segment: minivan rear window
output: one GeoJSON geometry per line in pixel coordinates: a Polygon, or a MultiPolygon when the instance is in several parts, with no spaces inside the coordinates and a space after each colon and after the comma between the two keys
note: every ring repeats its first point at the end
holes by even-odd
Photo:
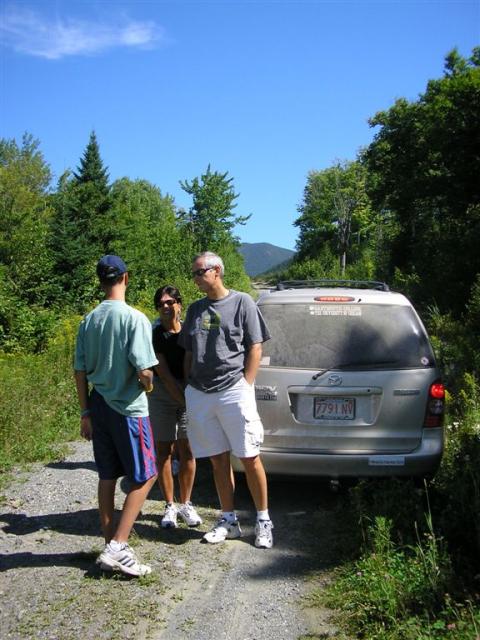
{"type": "Polygon", "coordinates": [[[263,363],[270,366],[321,369],[358,369],[426,368],[434,366],[434,356],[427,336],[414,311],[409,306],[379,305],[365,305],[293,304],[267,304],[259,306],[273,338],[263,345],[263,363]]]}

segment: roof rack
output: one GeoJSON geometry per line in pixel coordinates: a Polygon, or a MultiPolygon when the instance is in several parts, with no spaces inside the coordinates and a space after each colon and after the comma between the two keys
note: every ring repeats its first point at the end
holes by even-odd
{"type": "Polygon", "coordinates": [[[297,280],[281,281],[277,283],[276,288],[277,290],[281,290],[299,288],[333,287],[358,288],[373,289],[383,291],[389,291],[390,289],[386,283],[377,281],[361,280],[345,280],[323,279],[313,279],[311,280],[297,280]]]}

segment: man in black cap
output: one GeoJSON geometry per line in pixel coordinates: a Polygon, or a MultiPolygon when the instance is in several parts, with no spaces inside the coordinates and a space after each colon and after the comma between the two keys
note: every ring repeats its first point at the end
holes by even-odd
{"type": "Polygon", "coordinates": [[[81,412],[80,427],[82,437],[93,442],[94,455],[99,477],[98,497],[100,519],[106,545],[96,562],[105,570],[118,570],[129,575],[140,576],[151,572],[151,567],[140,563],[127,543],[133,525],[147,496],[157,477],[154,444],[145,392],[152,389],[152,366],[158,364],[152,345],[151,325],[145,315],[125,303],[125,295],[128,282],[127,268],[122,259],[114,255],[105,255],[97,263],[97,274],[105,294],[105,300],[84,317],[77,334],[74,369],[81,412]],[[118,525],[114,524],[114,498],[117,479],[126,475],[131,482],[118,525]]]}

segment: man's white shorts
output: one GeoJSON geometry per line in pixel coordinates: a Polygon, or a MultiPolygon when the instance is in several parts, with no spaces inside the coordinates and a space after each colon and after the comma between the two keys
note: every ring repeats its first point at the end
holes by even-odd
{"type": "Polygon", "coordinates": [[[208,457],[230,451],[237,457],[242,458],[256,457],[260,450],[260,445],[263,441],[263,426],[257,411],[254,386],[247,383],[246,379],[242,377],[240,381],[224,391],[207,393],[198,390],[188,385],[185,391],[187,414],[187,431],[193,454],[196,458],[208,457]]]}

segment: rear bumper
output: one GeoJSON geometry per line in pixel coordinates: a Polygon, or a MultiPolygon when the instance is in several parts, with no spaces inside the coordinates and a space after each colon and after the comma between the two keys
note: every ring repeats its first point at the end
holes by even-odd
{"type": "MultiPolygon", "coordinates": [[[[416,477],[433,475],[439,466],[443,452],[443,428],[433,428],[424,431],[422,442],[416,450],[406,453],[399,452],[382,454],[359,451],[348,452],[322,451],[315,452],[268,448],[261,448],[261,457],[267,474],[276,475],[311,476],[331,478],[352,477],[396,477],[401,476],[416,477]]],[[[236,471],[242,471],[243,467],[239,461],[232,456],[232,465],[236,471]]]]}

